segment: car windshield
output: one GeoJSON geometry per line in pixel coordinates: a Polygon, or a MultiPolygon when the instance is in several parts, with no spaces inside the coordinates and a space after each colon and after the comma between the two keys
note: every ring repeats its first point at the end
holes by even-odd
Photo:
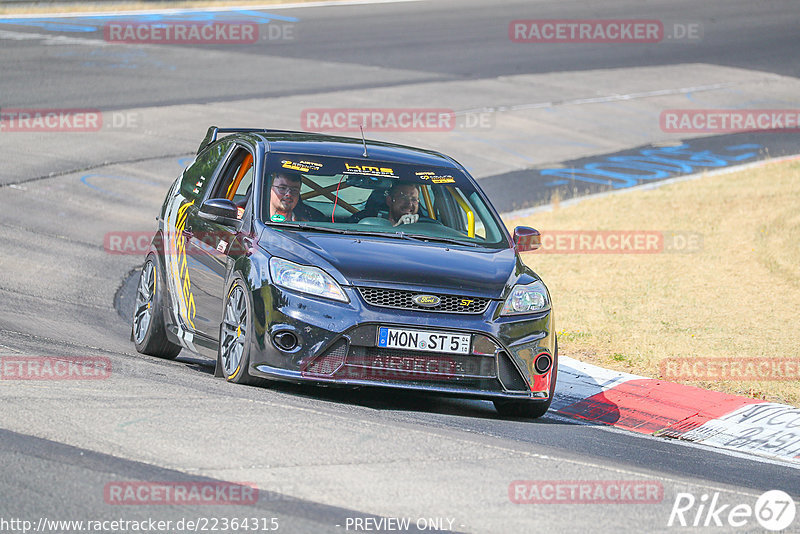
{"type": "Polygon", "coordinates": [[[307,230],[371,235],[377,234],[394,237],[505,249],[508,245],[501,224],[469,179],[456,168],[402,164],[362,159],[269,153],[264,176],[265,184],[261,213],[265,223],[282,226],[294,225],[307,230]]]}

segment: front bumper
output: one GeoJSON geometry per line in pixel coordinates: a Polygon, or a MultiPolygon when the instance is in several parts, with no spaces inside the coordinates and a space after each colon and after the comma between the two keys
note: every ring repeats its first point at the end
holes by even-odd
{"type": "Polygon", "coordinates": [[[251,345],[249,370],[251,375],[294,382],[311,382],[330,385],[384,387],[488,399],[508,398],[547,401],[550,397],[550,384],[555,378],[555,335],[551,310],[526,316],[499,317],[502,302],[493,300],[482,314],[461,314],[379,307],[367,304],[353,287],[344,288],[351,302],[343,303],[309,296],[277,287],[265,286],[254,293],[255,335],[251,345]],[[461,355],[381,348],[377,346],[377,328],[383,326],[470,334],[472,338],[471,355],[461,355]],[[272,337],[290,331],[297,339],[297,346],[289,350],[279,348],[272,337]],[[545,373],[537,372],[533,364],[536,356],[543,353],[549,354],[554,363],[545,373]]]}

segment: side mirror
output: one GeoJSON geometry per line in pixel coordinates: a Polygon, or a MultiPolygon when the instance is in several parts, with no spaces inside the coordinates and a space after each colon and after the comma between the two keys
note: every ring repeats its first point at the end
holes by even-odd
{"type": "Polygon", "coordinates": [[[513,237],[516,250],[519,252],[533,251],[539,249],[541,245],[541,235],[539,231],[529,227],[519,226],[514,229],[514,235],[513,237]]]}
{"type": "Polygon", "coordinates": [[[238,207],[230,200],[222,198],[213,198],[205,201],[201,206],[199,212],[199,216],[206,220],[228,226],[238,226],[240,222],[237,217],[238,213],[238,207]]]}

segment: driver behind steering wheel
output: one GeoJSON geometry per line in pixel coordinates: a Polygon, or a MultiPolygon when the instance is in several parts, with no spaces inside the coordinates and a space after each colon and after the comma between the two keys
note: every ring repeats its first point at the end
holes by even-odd
{"type": "Polygon", "coordinates": [[[415,184],[410,182],[395,182],[389,190],[386,197],[386,203],[388,207],[388,218],[394,227],[402,224],[411,224],[417,222],[419,218],[418,212],[420,199],[419,190],[415,184]]]}

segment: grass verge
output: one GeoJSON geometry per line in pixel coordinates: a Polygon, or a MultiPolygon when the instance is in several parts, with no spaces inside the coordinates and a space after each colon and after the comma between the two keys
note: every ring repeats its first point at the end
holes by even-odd
{"type": "MultiPolygon", "coordinates": [[[[547,283],[553,300],[560,350],[564,354],[608,368],[655,378],[671,378],[663,373],[666,363],[695,364],[700,357],[716,363],[728,359],[770,358],[791,364],[800,358],[800,163],[792,161],[770,164],[732,174],[712,176],[657,188],[586,200],[572,206],[508,221],[508,226],[529,225],[545,234],[561,231],[658,231],[669,241],[676,236],[701,236],[699,250],[633,254],[561,253],[526,252],[522,257],[547,283]]],[[[692,373],[693,380],[676,381],[715,390],[800,406],[800,380],[719,380],[708,374],[704,377],[692,373]]],[[[792,368],[788,365],[781,376],[790,376],[792,368]]]]}

